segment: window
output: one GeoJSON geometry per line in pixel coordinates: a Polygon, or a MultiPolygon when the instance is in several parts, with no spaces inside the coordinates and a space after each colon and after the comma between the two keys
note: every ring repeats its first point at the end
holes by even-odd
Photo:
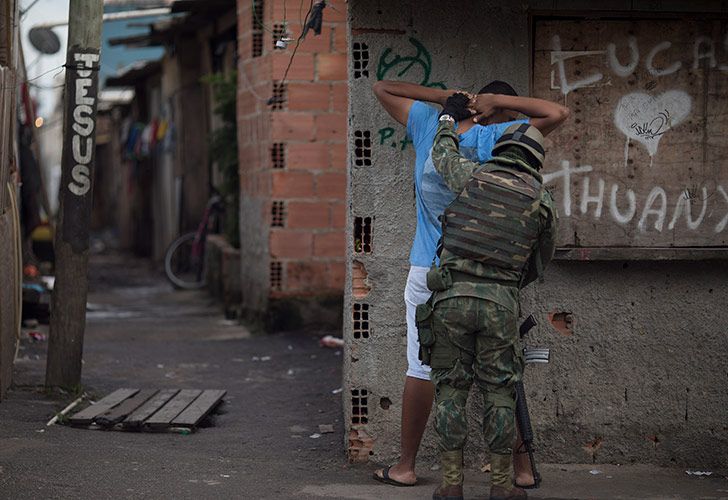
{"type": "Polygon", "coordinates": [[[286,212],[285,201],[272,201],[271,216],[272,214],[271,225],[273,227],[284,227],[285,223],[286,212]]]}
{"type": "Polygon", "coordinates": [[[274,143],[271,147],[271,162],[272,168],[277,169],[285,169],[285,143],[274,143]]]}
{"type": "Polygon", "coordinates": [[[354,339],[365,339],[369,338],[369,304],[365,303],[353,303],[353,313],[352,317],[353,321],[353,335],[354,339]]]}
{"type": "Polygon", "coordinates": [[[372,217],[354,217],[354,253],[363,253],[367,254],[372,253],[372,217]]]}
{"type": "Polygon", "coordinates": [[[278,261],[274,261],[270,263],[270,285],[272,290],[278,291],[282,291],[282,263],[278,261]]]}
{"type": "Polygon", "coordinates": [[[364,424],[368,423],[368,390],[364,389],[351,389],[352,403],[352,424],[364,424]]]}
{"type": "Polygon", "coordinates": [[[283,110],[287,101],[287,84],[283,82],[273,82],[273,91],[271,107],[272,110],[283,110]]]}
{"type": "Polygon", "coordinates": [[[367,130],[356,130],[354,133],[354,142],[355,166],[369,166],[372,164],[371,159],[371,133],[367,130]]]}
{"type": "Polygon", "coordinates": [[[353,61],[353,69],[354,79],[365,78],[369,77],[368,67],[369,59],[369,49],[366,43],[354,42],[353,45],[352,55],[353,61]]]}

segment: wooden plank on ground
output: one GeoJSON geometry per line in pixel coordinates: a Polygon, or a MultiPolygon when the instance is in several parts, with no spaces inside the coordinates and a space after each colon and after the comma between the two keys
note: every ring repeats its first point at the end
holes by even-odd
{"type": "Polygon", "coordinates": [[[122,421],[124,427],[137,427],[142,425],[144,421],[156,412],[180,391],[177,389],[165,389],[157,392],[152,398],[147,401],[122,421]]]}
{"type": "Polygon", "coordinates": [[[171,400],[144,422],[145,425],[151,427],[166,427],[195,400],[202,392],[201,390],[182,390],[177,394],[171,400]]]}
{"type": "Polygon", "coordinates": [[[141,390],[134,395],[128,398],[115,407],[100,415],[94,418],[94,422],[104,427],[110,427],[116,425],[142,405],[159,391],[150,388],[146,390],[141,390]]]}
{"type": "Polygon", "coordinates": [[[220,402],[226,393],[224,390],[206,390],[196,399],[181,413],[172,421],[172,426],[196,427],[202,419],[208,415],[220,402]]]}
{"type": "Polygon", "coordinates": [[[94,418],[108,411],[126,399],[137,393],[139,389],[119,389],[105,397],[96,403],[75,414],[69,421],[72,425],[88,425],[92,423],[94,418]]]}

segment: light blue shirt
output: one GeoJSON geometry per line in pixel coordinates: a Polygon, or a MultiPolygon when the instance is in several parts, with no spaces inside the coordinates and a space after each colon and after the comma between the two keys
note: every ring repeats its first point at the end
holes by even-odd
{"type": "MultiPolygon", "coordinates": [[[[432,263],[441,234],[441,224],[438,218],[455,198],[457,194],[450,191],[434,167],[431,152],[438,125],[439,110],[420,101],[415,101],[410,109],[407,126],[407,133],[414,146],[416,155],[414,176],[416,196],[417,223],[415,236],[410,255],[410,264],[414,266],[429,267],[432,263]]],[[[516,121],[484,126],[476,125],[460,136],[460,152],[468,159],[482,163],[487,161],[492,157],[491,153],[496,141],[512,123],[526,123],[527,119],[516,121]]]]}

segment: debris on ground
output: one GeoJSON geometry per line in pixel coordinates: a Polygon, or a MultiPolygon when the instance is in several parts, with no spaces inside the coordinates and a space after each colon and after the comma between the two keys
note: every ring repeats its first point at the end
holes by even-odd
{"type": "Polygon", "coordinates": [[[324,434],[333,433],[334,431],[333,425],[329,424],[321,424],[317,427],[319,428],[319,432],[320,434],[324,434]]]}
{"type": "Polygon", "coordinates": [[[319,433],[313,433],[315,434],[311,434],[309,437],[313,439],[317,439],[321,437],[321,434],[319,433]]]}
{"type": "Polygon", "coordinates": [[[686,474],[696,476],[708,476],[712,475],[712,471],[695,471],[685,470],[686,474]]]}
{"type": "Polygon", "coordinates": [[[592,475],[597,475],[602,474],[602,471],[597,469],[593,469],[588,472],[592,475]]]}
{"type": "Polygon", "coordinates": [[[486,473],[492,472],[491,471],[491,464],[489,463],[485,463],[481,468],[481,472],[486,473]]]}
{"type": "Polygon", "coordinates": [[[47,422],[46,426],[50,426],[56,423],[58,420],[66,415],[74,408],[84,399],[88,396],[84,393],[68,405],[47,422]]]}
{"type": "Polygon", "coordinates": [[[343,347],[344,343],[343,338],[335,337],[331,335],[327,335],[319,340],[319,345],[322,347],[335,348],[339,348],[343,347]]]}
{"type": "Polygon", "coordinates": [[[343,388],[338,388],[333,390],[332,389],[332,394],[338,394],[342,392],[343,392],[343,388]]]}
{"type": "Polygon", "coordinates": [[[23,327],[26,328],[37,328],[39,324],[38,320],[34,318],[28,318],[30,319],[25,319],[23,322],[23,327]]]}
{"type": "Polygon", "coordinates": [[[68,419],[68,423],[73,426],[96,429],[146,431],[160,431],[173,432],[185,435],[195,431],[212,412],[218,409],[227,391],[222,390],[192,390],[166,389],[162,390],[118,389],[94,404],[78,412],[68,419]]]}
{"type": "Polygon", "coordinates": [[[37,331],[29,331],[27,335],[34,342],[45,342],[47,339],[47,335],[37,331]]]}

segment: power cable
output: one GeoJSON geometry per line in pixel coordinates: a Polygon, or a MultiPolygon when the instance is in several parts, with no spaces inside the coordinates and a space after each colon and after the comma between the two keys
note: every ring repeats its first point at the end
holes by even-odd
{"type": "Polygon", "coordinates": [[[274,32],[263,23],[258,17],[256,5],[256,0],[252,0],[252,8],[254,21],[261,26],[264,30],[269,32],[269,33],[273,34],[274,32]]]}
{"type": "MultiPolygon", "coordinates": [[[[307,28],[310,21],[309,18],[311,15],[314,8],[314,0],[310,0],[310,4],[309,9],[305,17],[301,33],[297,39],[296,44],[292,53],[280,84],[285,85],[287,77],[300,44],[307,33],[307,28]]],[[[280,100],[273,96],[267,101],[267,105],[272,105],[280,100]]],[[[325,5],[325,0],[323,0],[316,5],[324,4],[320,9],[321,11],[325,5]]],[[[300,5],[304,5],[302,0],[300,5]]]]}
{"type": "Polygon", "coordinates": [[[34,0],[29,6],[23,9],[21,9],[20,13],[20,17],[21,19],[25,16],[27,12],[31,10],[40,0],[34,0]]]}
{"type": "MultiPolygon", "coordinates": [[[[20,88],[23,84],[29,83],[42,77],[56,70],[60,70],[67,66],[63,64],[50,69],[32,78],[26,79],[20,82],[15,85],[11,85],[0,87],[0,91],[1,90],[20,88]]],[[[55,76],[54,74],[54,78],[62,72],[60,71],[55,76]]]]}

